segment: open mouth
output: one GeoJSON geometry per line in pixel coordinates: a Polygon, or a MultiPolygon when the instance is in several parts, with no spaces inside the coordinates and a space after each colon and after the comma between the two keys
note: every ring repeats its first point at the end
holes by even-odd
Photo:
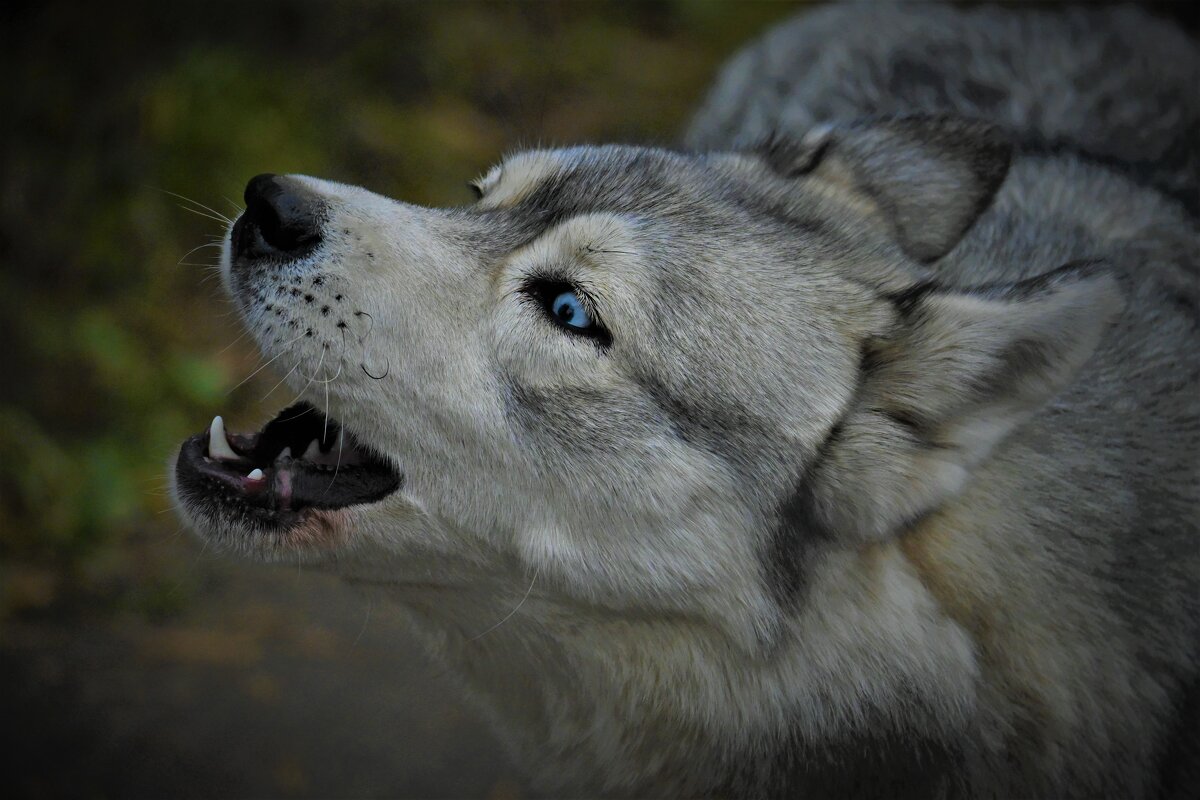
{"type": "Polygon", "coordinates": [[[333,509],[377,501],[399,489],[404,476],[374,450],[358,442],[337,423],[306,402],[285,409],[258,432],[247,434],[227,434],[221,417],[217,416],[206,431],[188,438],[181,447],[175,473],[180,491],[193,502],[210,503],[221,502],[245,511],[258,520],[275,526],[288,524],[304,509],[333,509]]]}

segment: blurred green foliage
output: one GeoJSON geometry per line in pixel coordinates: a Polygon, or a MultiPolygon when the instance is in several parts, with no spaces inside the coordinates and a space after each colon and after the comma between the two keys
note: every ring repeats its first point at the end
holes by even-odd
{"type": "Polygon", "coordinates": [[[0,27],[0,65],[5,76],[0,131],[0,527],[1,578],[31,568],[57,576],[50,584],[164,614],[177,605],[185,579],[164,581],[162,564],[147,563],[137,543],[164,538],[177,529],[166,495],[165,464],[179,442],[219,412],[251,424],[288,397],[262,398],[277,378],[264,374],[238,386],[258,363],[224,301],[212,267],[225,216],[234,217],[244,181],[260,171],[313,173],[425,204],[457,204],[469,198],[464,184],[508,150],[525,145],[607,140],[671,143],[724,56],[796,5],[735,0],[677,0],[670,2],[584,3],[367,2],[9,3],[0,27]]]}

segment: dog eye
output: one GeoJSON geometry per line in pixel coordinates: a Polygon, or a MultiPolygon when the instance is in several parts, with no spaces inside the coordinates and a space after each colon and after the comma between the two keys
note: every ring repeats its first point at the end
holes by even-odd
{"type": "Polygon", "coordinates": [[[550,307],[551,314],[563,325],[580,330],[587,330],[593,326],[593,321],[575,292],[569,291],[558,294],[553,300],[550,307]]]}
{"type": "Polygon", "coordinates": [[[558,278],[536,277],[523,284],[522,293],[539,308],[554,325],[564,332],[591,339],[603,349],[611,344],[612,338],[596,311],[595,304],[587,294],[572,283],[558,278]]]}

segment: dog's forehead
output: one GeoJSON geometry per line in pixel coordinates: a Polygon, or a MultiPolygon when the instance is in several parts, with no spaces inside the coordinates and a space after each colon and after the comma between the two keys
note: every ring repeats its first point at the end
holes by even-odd
{"type": "Polygon", "coordinates": [[[480,210],[519,209],[558,216],[595,211],[650,212],[676,200],[684,189],[696,185],[696,160],[688,155],[665,150],[617,145],[605,145],[521,152],[507,157],[477,183],[485,194],[479,205],[480,210]]]}

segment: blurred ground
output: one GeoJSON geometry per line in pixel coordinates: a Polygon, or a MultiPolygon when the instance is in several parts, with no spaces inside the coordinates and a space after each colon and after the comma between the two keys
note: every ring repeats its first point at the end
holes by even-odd
{"type": "Polygon", "coordinates": [[[148,620],[138,615],[76,615],[14,620],[5,625],[0,667],[4,696],[0,709],[7,732],[5,782],[26,797],[210,798],[215,797],[522,797],[521,782],[479,720],[458,705],[454,686],[423,658],[386,606],[377,606],[335,580],[294,571],[196,563],[206,585],[191,599],[192,610],[171,620],[148,620]]]}
{"type": "Polygon", "coordinates": [[[6,3],[0,18],[0,327],[0,720],[5,740],[0,762],[9,789],[28,797],[524,797],[529,792],[478,718],[460,705],[456,689],[426,660],[387,608],[332,580],[308,572],[234,564],[209,554],[179,529],[165,498],[164,464],[180,440],[223,412],[235,427],[253,427],[290,399],[269,369],[241,384],[259,365],[215,285],[211,243],[224,229],[218,216],[235,214],[245,180],[258,172],[302,172],[359,184],[418,203],[467,203],[466,181],[521,143],[599,140],[671,142],[723,57],[796,4],[724,1],[595,3],[191,2],[6,3]]]}

